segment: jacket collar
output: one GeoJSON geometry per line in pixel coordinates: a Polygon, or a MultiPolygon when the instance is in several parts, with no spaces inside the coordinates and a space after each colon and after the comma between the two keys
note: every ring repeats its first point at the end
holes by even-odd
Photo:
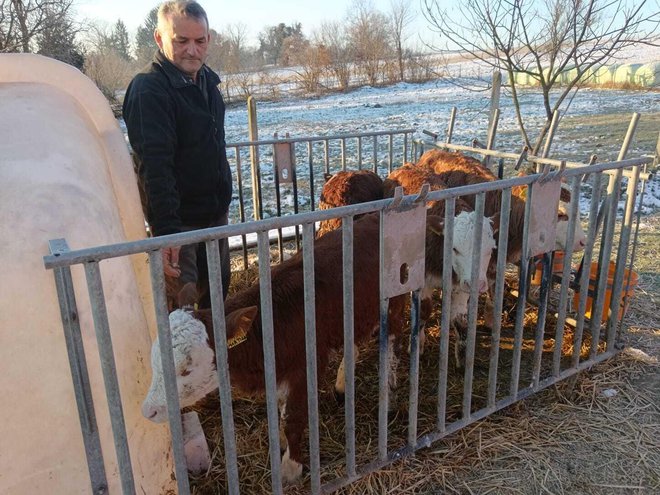
{"type": "MultiPolygon", "coordinates": [[[[195,84],[188,76],[184,74],[173,64],[165,57],[161,50],[157,50],[154,60],[154,63],[160,66],[174,88],[180,88],[191,85],[195,84]]],[[[200,70],[204,72],[208,83],[217,86],[220,82],[219,76],[205,64],[204,64],[200,70]]]]}

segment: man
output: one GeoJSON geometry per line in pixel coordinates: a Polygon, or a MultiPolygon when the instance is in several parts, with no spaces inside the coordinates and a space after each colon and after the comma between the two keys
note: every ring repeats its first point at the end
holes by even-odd
{"type": "MultiPolygon", "coordinates": [[[[225,105],[218,89],[219,77],[204,64],[210,39],[208,20],[205,10],[196,2],[188,0],[165,1],[159,8],[157,26],[154,36],[159,49],[152,63],[132,80],[127,90],[123,105],[123,114],[134,155],[145,213],[153,235],[157,236],[222,225],[228,223],[228,209],[232,194],[232,178],[226,155],[224,123],[225,105]]],[[[180,288],[190,282],[202,285],[208,277],[204,244],[165,248],[163,252],[164,274],[178,279],[180,288]]],[[[219,242],[224,296],[226,297],[230,279],[228,243],[225,238],[219,242]]]]}

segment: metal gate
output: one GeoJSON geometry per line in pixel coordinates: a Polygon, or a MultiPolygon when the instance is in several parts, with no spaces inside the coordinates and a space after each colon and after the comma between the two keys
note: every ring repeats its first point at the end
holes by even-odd
{"type": "MultiPolygon", "coordinates": [[[[51,241],[51,254],[44,258],[45,267],[54,270],[78,403],[94,494],[106,484],[102,470],[103,454],[96,437],[85,364],[79,337],[80,331],[71,276],[71,265],[83,264],[89,291],[124,494],[135,491],[117,380],[99,263],[106,259],[148,252],[176,473],[179,493],[190,493],[166,301],[161,252],[162,248],[204,241],[207,246],[221,410],[227,492],[240,493],[239,477],[224,311],[217,243],[220,238],[257,236],[270,460],[272,493],[282,493],[275,366],[269,232],[289,228],[300,229],[304,258],[307,383],[308,387],[310,492],[329,493],[389,464],[511,404],[614,355],[619,350],[625,328],[623,318],[618,318],[620,300],[625,306],[628,295],[621,294],[625,276],[631,272],[635,254],[632,240],[635,205],[642,200],[650,158],[624,159],[628,147],[625,143],[618,161],[581,166],[543,157],[521,157],[546,169],[540,174],[433,192],[424,197],[409,196],[321,211],[312,211],[138,241],[81,250],[69,250],[64,240],[51,241]],[[501,361],[502,321],[495,321],[486,351],[477,345],[478,297],[475,270],[472,275],[465,368],[459,377],[449,365],[450,318],[449,313],[452,258],[451,240],[445,237],[442,310],[437,354],[436,409],[434,424],[421,431],[418,423],[419,385],[418,331],[419,285],[410,288],[412,350],[410,355],[406,436],[393,448],[387,420],[387,345],[387,302],[390,295],[380,284],[381,315],[377,451],[369,462],[357,464],[355,408],[361,390],[355,387],[352,328],[354,298],[352,280],[353,259],[352,218],[357,215],[377,211],[381,217],[381,271],[393,270],[386,253],[398,252],[386,239],[396,239],[401,215],[430,201],[446,201],[445,229],[451,232],[456,197],[476,193],[479,210],[488,191],[502,191],[503,201],[500,224],[497,280],[494,300],[495,314],[501,314],[505,291],[506,234],[508,230],[510,193],[514,186],[528,186],[524,230],[524,239],[530,230],[534,185],[568,179],[574,200],[582,195],[580,183],[587,176],[592,185],[587,241],[580,267],[572,267],[572,237],[569,233],[561,272],[550,276],[546,269],[538,298],[531,304],[527,299],[532,254],[525,242],[517,284],[517,310],[510,340],[510,364],[501,361]],[[315,354],[314,235],[316,222],[342,217],[345,231],[342,242],[345,291],[344,311],[344,353],[347,385],[344,410],[346,430],[343,476],[322,480],[318,384],[315,354]],[[448,378],[462,380],[462,398],[458,414],[449,414],[448,378]],[[474,380],[476,355],[487,351],[487,365],[478,372],[487,375],[487,385],[477,390],[474,380]],[[537,314],[529,351],[523,352],[526,313],[537,314]],[[568,355],[562,354],[562,344],[570,333],[574,351],[568,355]],[[617,210],[625,176],[625,210],[620,217],[617,210]],[[612,289],[609,307],[604,304],[610,268],[612,289]],[[552,313],[556,322],[554,330],[546,328],[547,314],[552,313]],[[544,352],[545,334],[551,331],[551,349],[544,352]],[[569,290],[577,294],[578,307],[570,305],[569,290]],[[550,305],[548,294],[554,290],[558,301],[550,305]],[[589,318],[585,318],[588,298],[593,304],[589,318]],[[588,352],[581,354],[582,342],[590,341],[588,352]],[[596,275],[590,286],[592,261],[596,275]],[[569,319],[573,329],[567,330],[569,319]]],[[[433,142],[417,142],[420,147],[440,146],[476,152],[486,156],[520,160],[519,154],[433,142]]],[[[570,212],[569,228],[580,220],[577,205],[570,212]]],[[[237,143],[235,158],[240,172],[240,149],[256,143],[237,143]]],[[[545,255],[545,266],[549,269],[553,255],[545,255]]],[[[278,146],[283,142],[276,140],[260,144],[278,146]]],[[[242,204],[242,176],[237,172],[242,204]]],[[[475,246],[480,246],[480,232],[475,233],[475,246]]],[[[310,188],[314,181],[310,157],[310,188]]]]}

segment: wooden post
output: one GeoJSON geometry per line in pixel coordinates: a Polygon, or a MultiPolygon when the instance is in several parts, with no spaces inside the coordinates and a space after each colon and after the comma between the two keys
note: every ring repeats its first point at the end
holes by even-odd
{"type": "MultiPolygon", "coordinates": [[[[261,188],[259,160],[259,149],[257,144],[250,147],[251,174],[252,184],[252,191],[254,211],[253,215],[255,220],[260,220],[262,216],[261,188]]],[[[249,140],[252,142],[258,142],[258,125],[256,101],[252,96],[249,96],[247,102],[249,140]]]]}

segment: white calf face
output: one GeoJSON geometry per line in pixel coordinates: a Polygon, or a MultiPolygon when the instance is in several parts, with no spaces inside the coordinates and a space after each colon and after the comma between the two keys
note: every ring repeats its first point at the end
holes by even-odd
{"type": "MultiPolygon", "coordinates": [[[[207,332],[203,323],[193,317],[191,313],[183,310],[175,310],[169,315],[176,377],[180,406],[181,408],[193,405],[218,387],[217,375],[215,366],[214,353],[208,342],[207,332]]],[[[151,353],[152,375],[151,386],[142,406],[142,413],[148,419],[155,422],[165,422],[168,416],[159,342],[157,338],[153,343],[151,353]]]]}
{"type": "MultiPolygon", "coordinates": [[[[468,286],[470,282],[472,266],[472,259],[474,248],[474,231],[477,219],[476,212],[461,212],[454,220],[453,247],[453,256],[452,263],[453,269],[457,276],[459,285],[468,286]]],[[[485,292],[488,287],[486,275],[492,252],[496,245],[491,220],[485,217],[480,220],[483,222],[483,228],[480,263],[479,270],[479,292],[485,292]]]]}
{"type": "MultiPolygon", "coordinates": [[[[558,208],[558,221],[556,227],[555,249],[561,251],[565,250],[568,233],[569,216],[571,209],[571,203],[560,202],[558,208]]],[[[583,229],[580,220],[578,211],[574,233],[573,252],[576,252],[584,250],[586,243],[586,234],[583,229]]]]}

